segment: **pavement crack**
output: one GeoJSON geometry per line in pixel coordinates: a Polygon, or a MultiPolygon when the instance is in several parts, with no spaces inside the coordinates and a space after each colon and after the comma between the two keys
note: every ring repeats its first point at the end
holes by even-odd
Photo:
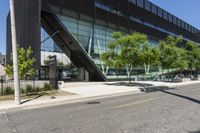
{"type": "Polygon", "coordinates": [[[18,133],[14,125],[13,123],[12,125],[12,123],[8,118],[7,114],[5,112],[1,112],[1,113],[5,119],[7,124],[8,124],[8,127],[11,133],[18,133]]]}

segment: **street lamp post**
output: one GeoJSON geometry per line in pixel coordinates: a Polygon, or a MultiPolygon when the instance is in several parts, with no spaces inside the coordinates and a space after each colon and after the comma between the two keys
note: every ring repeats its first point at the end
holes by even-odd
{"type": "Polygon", "coordinates": [[[18,66],[18,62],[17,47],[16,32],[15,17],[14,4],[14,0],[10,0],[10,13],[11,27],[11,31],[12,45],[13,61],[13,67],[14,79],[14,83],[15,99],[15,104],[18,105],[21,103],[20,96],[20,88],[19,79],[18,66]]]}

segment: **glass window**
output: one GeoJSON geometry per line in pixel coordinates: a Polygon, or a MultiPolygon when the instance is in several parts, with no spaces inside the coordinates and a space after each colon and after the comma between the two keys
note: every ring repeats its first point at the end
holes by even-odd
{"type": "Polygon", "coordinates": [[[120,26],[119,29],[122,33],[123,32],[127,33],[128,31],[128,29],[122,26],[120,26]]]}
{"type": "Polygon", "coordinates": [[[181,27],[184,28],[184,23],[181,19],[181,27]]]}
{"type": "Polygon", "coordinates": [[[145,0],[145,9],[149,11],[151,11],[151,6],[149,1],[145,0]]]}
{"type": "Polygon", "coordinates": [[[189,32],[189,25],[188,23],[186,28],[189,32]]]}
{"type": "Polygon", "coordinates": [[[190,32],[192,32],[192,26],[190,24],[190,32]]]}
{"type": "Polygon", "coordinates": [[[93,18],[85,15],[84,14],[80,14],[80,19],[86,21],[92,22],[93,20],[93,18]]]}
{"type": "Polygon", "coordinates": [[[195,33],[195,28],[193,26],[193,33],[195,33]]]}
{"type": "Polygon", "coordinates": [[[168,18],[169,22],[172,22],[172,15],[168,13],[168,18]]]}
{"type": "Polygon", "coordinates": [[[116,24],[108,23],[108,27],[112,29],[116,29],[117,31],[118,27],[116,24]]]}
{"type": "Polygon", "coordinates": [[[162,14],[163,10],[162,9],[158,7],[158,16],[162,17],[162,14]]]}
{"type": "Polygon", "coordinates": [[[175,22],[177,21],[175,16],[173,16],[173,22],[176,26],[177,23],[175,22]]]}
{"type": "Polygon", "coordinates": [[[106,22],[102,20],[98,19],[95,19],[95,23],[99,25],[106,26],[106,22]]]}
{"type": "Polygon", "coordinates": [[[62,12],[64,16],[69,16],[75,18],[79,17],[77,16],[79,15],[75,12],[70,10],[64,9],[63,8],[62,12]]]}
{"type": "Polygon", "coordinates": [[[184,29],[188,30],[187,29],[187,23],[184,23],[184,29]]]}
{"type": "Polygon", "coordinates": [[[190,32],[192,32],[192,26],[190,24],[190,32]]]}
{"type": "Polygon", "coordinates": [[[157,15],[157,6],[151,3],[151,11],[152,13],[157,15]]]}
{"type": "Polygon", "coordinates": [[[137,6],[141,7],[142,9],[144,6],[144,0],[137,0],[137,6]]]}
{"type": "Polygon", "coordinates": [[[180,20],[181,19],[177,18],[177,24],[180,28],[181,24],[180,26],[180,20]]]}
{"type": "Polygon", "coordinates": [[[166,20],[168,20],[168,15],[166,11],[164,11],[163,14],[163,18],[166,20]]]}
{"type": "Polygon", "coordinates": [[[128,1],[136,5],[136,1],[138,0],[130,0],[128,1]]]}

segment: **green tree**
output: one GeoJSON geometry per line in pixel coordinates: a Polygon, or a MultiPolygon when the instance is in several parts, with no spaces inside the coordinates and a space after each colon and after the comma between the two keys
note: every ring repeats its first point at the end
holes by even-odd
{"type": "Polygon", "coordinates": [[[199,47],[196,43],[189,41],[186,43],[185,51],[186,50],[188,62],[188,69],[192,71],[192,70],[196,70],[196,68],[199,68],[200,64],[200,49],[199,47]]]}
{"type": "Polygon", "coordinates": [[[118,39],[122,37],[121,33],[119,32],[113,32],[112,36],[113,40],[113,41],[108,44],[108,50],[100,55],[101,62],[102,60],[103,62],[106,67],[105,66],[106,70],[105,71],[103,67],[103,70],[102,70],[105,75],[108,73],[108,69],[111,67],[114,67],[119,68],[124,66],[119,54],[119,52],[117,51],[119,47],[119,45],[117,41],[118,39]]]}
{"type": "Polygon", "coordinates": [[[70,63],[66,65],[63,65],[63,69],[66,70],[67,70],[72,73],[75,73],[77,71],[77,67],[72,63],[70,63]]]}
{"type": "Polygon", "coordinates": [[[150,67],[155,66],[159,64],[160,64],[160,52],[159,48],[155,47],[150,47],[149,44],[144,44],[142,48],[141,57],[141,59],[144,65],[145,73],[145,74],[149,74],[150,68],[150,67]]]}
{"type": "Polygon", "coordinates": [[[183,49],[176,46],[182,42],[182,38],[180,37],[177,38],[172,36],[168,36],[165,40],[160,41],[160,50],[161,54],[160,59],[162,69],[163,68],[168,69],[168,73],[170,69],[182,69],[187,67],[188,65],[186,53],[187,52],[183,49]]]}
{"type": "Polygon", "coordinates": [[[146,35],[135,32],[129,35],[124,36],[117,40],[120,45],[121,49],[120,54],[122,61],[125,66],[127,70],[127,75],[129,79],[129,84],[131,81],[131,79],[132,71],[134,67],[138,67],[142,62],[141,62],[142,46],[143,45],[147,43],[147,37],[146,35]]]}
{"type": "Polygon", "coordinates": [[[146,35],[135,32],[131,34],[123,36],[120,32],[114,32],[112,37],[114,38],[114,41],[109,44],[109,51],[102,54],[103,59],[106,64],[119,68],[119,67],[123,67],[126,68],[127,72],[128,80],[129,78],[129,84],[131,81],[131,76],[133,68],[139,66],[141,63],[141,54],[142,50],[141,48],[146,42],[147,44],[147,37],[146,35]]]}
{"type": "MultiPolygon", "coordinates": [[[[24,79],[31,78],[35,75],[35,70],[33,66],[35,61],[36,61],[32,54],[33,54],[33,52],[30,46],[26,51],[25,49],[21,47],[17,47],[18,58],[18,62],[19,74],[20,79],[24,79]]],[[[5,68],[5,70],[8,76],[13,77],[13,64],[8,64],[5,68]]],[[[11,55],[11,61],[13,61],[12,54],[11,55]]]]}

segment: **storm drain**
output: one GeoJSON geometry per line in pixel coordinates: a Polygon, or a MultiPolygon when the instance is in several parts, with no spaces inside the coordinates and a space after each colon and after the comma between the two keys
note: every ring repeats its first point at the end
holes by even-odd
{"type": "Polygon", "coordinates": [[[100,102],[98,101],[90,101],[92,102],[87,102],[87,104],[100,104],[100,102]]]}

